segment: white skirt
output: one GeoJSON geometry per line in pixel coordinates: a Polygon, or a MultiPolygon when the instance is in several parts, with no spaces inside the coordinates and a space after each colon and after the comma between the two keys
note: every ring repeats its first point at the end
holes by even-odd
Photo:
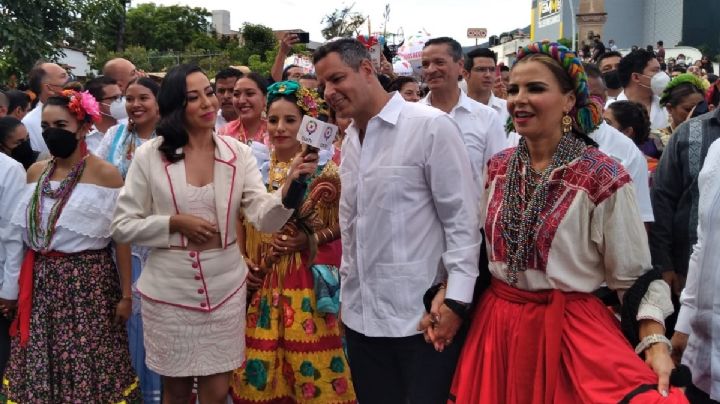
{"type": "Polygon", "coordinates": [[[144,341],[146,352],[146,366],[160,375],[172,377],[205,376],[227,372],[239,368],[244,361],[245,341],[246,285],[242,286],[234,295],[218,308],[209,313],[187,309],[153,301],[143,297],[141,310],[144,327],[144,341]]]}

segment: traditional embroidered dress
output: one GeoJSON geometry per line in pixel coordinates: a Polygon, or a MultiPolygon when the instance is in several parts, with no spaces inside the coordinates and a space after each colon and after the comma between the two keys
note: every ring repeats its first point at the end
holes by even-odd
{"type": "MultiPolygon", "coordinates": [[[[143,403],[160,403],[161,395],[161,380],[159,375],[148,368],[145,361],[146,357],[143,334],[143,325],[141,313],[141,297],[137,290],[137,282],[150,252],[150,248],[134,244],[132,244],[132,275],[133,307],[132,314],[127,323],[130,350],[132,364],[139,378],[143,397],[143,403]]],[[[97,156],[111,163],[120,171],[124,179],[127,175],[135,150],[147,141],[129,130],[128,126],[124,124],[119,124],[108,129],[106,135],[95,152],[97,156]]],[[[151,139],[156,136],[153,132],[151,139]]]]}
{"type": "MultiPolygon", "coordinates": [[[[64,402],[101,403],[118,403],[139,402],[140,394],[138,382],[130,362],[125,324],[117,325],[113,323],[117,303],[122,297],[117,270],[108,247],[110,240],[110,224],[119,190],[79,182],[72,192],[57,221],[54,233],[45,251],[31,251],[23,263],[23,272],[29,269],[32,305],[29,314],[29,335],[25,346],[22,342],[24,329],[20,323],[20,336],[13,338],[11,356],[3,385],[3,393],[8,403],[59,403],[64,402]]],[[[36,185],[28,184],[13,216],[12,223],[25,234],[24,241],[28,245],[28,205],[36,185]]],[[[54,200],[45,195],[40,214],[43,229],[49,219],[54,200]]],[[[20,305],[23,299],[23,273],[21,273],[20,305]]],[[[56,190],[59,183],[52,181],[50,186],[56,190]]]]}
{"type": "MultiPolygon", "coordinates": [[[[502,152],[491,158],[482,206],[487,207],[487,216],[484,222],[492,284],[482,297],[473,318],[454,378],[450,402],[527,404],[544,403],[617,403],[634,391],[639,393],[631,403],[686,402],[683,393],[671,388],[670,397],[663,399],[655,389],[642,386],[657,384],[657,375],[638,357],[621,332],[617,321],[598,299],[589,294],[604,282],[614,290],[625,290],[651,266],[646,236],[634,198],[630,177],[619,164],[595,148],[589,146],[578,157],[554,170],[550,176],[546,203],[538,213],[540,219],[527,256],[526,270],[516,272],[516,284],[510,280],[507,232],[503,225],[503,190],[508,183],[509,165],[514,148],[502,152]]],[[[653,282],[640,305],[638,319],[652,319],[662,322],[672,307],[661,298],[665,285],[653,282]]],[[[520,194],[525,195],[530,169],[520,162],[521,183],[520,194]]]]}
{"type": "MultiPolygon", "coordinates": [[[[311,267],[308,252],[284,255],[266,276],[262,288],[253,295],[247,314],[246,361],[243,367],[235,371],[231,383],[235,403],[289,403],[293,402],[314,403],[346,403],[356,401],[348,366],[343,350],[338,314],[338,267],[340,263],[340,241],[336,240],[318,247],[311,267]]],[[[315,230],[337,226],[340,186],[338,170],[334,163],[328,161],[310,181],[307,197],[300,211],[301,217],[307,216],[306,222],[315,230]]],[[[245,225],[247,253],[254,262],[259,263],[262,256],[269,251],[273,234],[261,234],[250,225],[245,225]]],[[[275,167],[271,167],[269,188],[281,187],[284,181],[273,174],[275,167]]],[[[297,222],[291,222],[281,231],[287,235],[300,231],[297,222]]]]}
{"type": "Polygon", "coordinates": [[[222,127],[217,133],[222,136],[230,136],[251,147],[257,162],[257,166],[262,169],[263,165],[267,165],[270,159],[269,136],[267,130],[267,122],[263,121],[255,134],[248,134],[240,119],[237,119],[222,127]]]}

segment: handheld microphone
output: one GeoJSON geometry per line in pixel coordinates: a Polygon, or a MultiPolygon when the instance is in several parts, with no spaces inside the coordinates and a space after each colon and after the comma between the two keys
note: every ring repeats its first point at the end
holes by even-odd
{"type": "MultiPolygon", "coordinates": [[[[321,149],[327,149],[331,147],[338,132],[338,126],[323,122],[322,120],[305,115],[301,123],[300,129],[298,132],[297,139],[306,146],[302,156],[306,156],[311,153],[316,153],[321,149]]],[[[307,189],[309,174],[303,174],[291,182],[287,192],[282,201],[284,206],[289,209],[298,209],[303,200],[307,189]]]]}

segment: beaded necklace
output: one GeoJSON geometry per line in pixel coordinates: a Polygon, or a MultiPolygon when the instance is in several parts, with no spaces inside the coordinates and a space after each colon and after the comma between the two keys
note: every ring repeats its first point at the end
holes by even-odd
{"type": "MultiPolygon", "coordinates": [[[[508,172],[503,192],[501,219],[502,229],[502,235],[507,247],[508,267],[506,276],[509,284],[516,284],[518,280],[518,273],[527,270],[528,261],[535,249],[535,240],[537,231],[545,220],[550,211],[545,207],[553,207],[560,193],[549,194],[550,178],[555,170],[566,165],[580,156],[587,147],[585,143],[572,134],[567,134],[562,137],[552,158],[550,165],[541,173],[537,173],[532,169],[529,151],[525,139],[521,138],[518,146],[508,162],[508,172]]],[[[565,174],[564,168],[561,175],[561,181],[565,174]]]]}
{"type": "Polygon", "coordinates": [[[51,160],[41,175],[37,183],[26,212],[28,225],[27,232],[28,240],[31,247],[38,251],[46,251],[50,244],[56,229],[56,224],[64,207],[82,175],[86,165],[86,156],[76,163],[73,167],[65,179],[63,179],[57,189],[53,190],[50,184],[50,179],[55,171],[57,166],[56,159],[51,160]],[[55,199],[49,215],[46,227],[42,229],[42,219],[43,203],[44,197],[55,199]]]}

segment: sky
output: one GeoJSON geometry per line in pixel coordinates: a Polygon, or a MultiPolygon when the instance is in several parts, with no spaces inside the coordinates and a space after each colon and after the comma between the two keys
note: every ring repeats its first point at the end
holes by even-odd
{"type": "MultiPolygon", "coordinates": [[[[424,30],[432,36],[451,36],[464,45],[474,45],[476,40],[467,38],[467,28],[486,28],[489,36],[528,26],[530,22],[530,14],[531,0],[359,0],[355,2],[354,10],[370,17],[372,31],[382,31],[384,9],[386,4],[390,3],[390,12],[387,32],[397,32],[401,27],[406,37],[420,30],[424,30]]],[[[275,30],[294,29],[298,28],[309,32],[311,41],[324,42],[320,32],[322,27],[321,21],[323,17],[343,5],[351,5],[354,1],[322,0],[239,0],[156,0],[152,1],[132,0],[131,5],[153,2],[162,5],[171,5],[176,4],[194,7],[203,7],[209,10],[223,9],[230,11],[231,29],[236,30],[245,22],[265,25],[275,30]]]]}

